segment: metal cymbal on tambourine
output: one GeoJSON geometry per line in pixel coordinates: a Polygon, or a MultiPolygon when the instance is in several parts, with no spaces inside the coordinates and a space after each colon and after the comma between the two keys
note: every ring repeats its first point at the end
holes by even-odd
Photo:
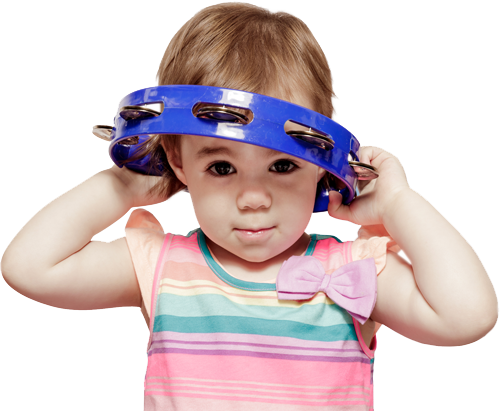
{"type": "Polygon", "coordinates": [[[289,135],[295,138],[316,146],[325,150],[332,150],[334,147],[334,142],[331,138],[310,130],[292,130],[285,132],[289,135]]]}
{"type": "Polygon", "coordinates": [[[367,180],[372,180],[378,178],[379,174],[375,167],[368,164],[356,161],[349,161],[349,165],[353,168],[354,172],[357,174],[358,180],[362,181],[367,180]]]}
{"type": "Polygon", "coordinates": [[[223,122],[235,123],[240,124],[247,124],[251,121],[248,117],[241,113],[228,107],[222,106],[212,106],[203,106],[196,110],[195,116],[198,118],[223,122]]]}
{"type": "Polygon", "coordinates": [[[148,118],[155,117],[159,116],[162,113],[147,107],[141,106],[130,105],[120,108],[119,113],[122,118],[127,121],[140,119],[140,120],[148,118]]]}
{"type": "Polygon", "coordinates": [[[93,127],[93,131],[92,131],[95,136],[99,138],[107,141],[111,141],[111,135],[113,127],[104,125],[97,125],[93,127]]]}

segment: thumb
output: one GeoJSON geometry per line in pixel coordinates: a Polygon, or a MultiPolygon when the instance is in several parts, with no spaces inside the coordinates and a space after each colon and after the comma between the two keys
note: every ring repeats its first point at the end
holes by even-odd
{"type": "Polygon", "coordinates": [[[351,212],[350,211],[349,206],[342,204],[343,197],[339,192],[335,191],[329,191],[329,199],[328,212],[330,216],[338,219],[345,220],[350,220],[349,216],[350,216],[351,212]]]}

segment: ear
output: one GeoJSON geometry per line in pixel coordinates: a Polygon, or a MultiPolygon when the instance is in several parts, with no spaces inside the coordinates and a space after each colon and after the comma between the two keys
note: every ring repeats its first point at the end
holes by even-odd
{"type": "Polygon", "coordinates": [[[320,167],[318,167],[317,182],[318,184],[319,182],[326,174],[326,170],[320,167]]]}
{"type": "Polygon", "coordinates": [[[183,169],[182,164],[180,153],[178,153],[172,150],[170,150],[166,152],[168,162],[170,166],[174,172],[176,176],[183,184],[187,186],[187,181],[186,176],[183,169]]]}

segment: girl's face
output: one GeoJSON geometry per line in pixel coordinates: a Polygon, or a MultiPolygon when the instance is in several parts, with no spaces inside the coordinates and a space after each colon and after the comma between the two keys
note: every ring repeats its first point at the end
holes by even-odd
{"type": "Polygon", "coordinates": [[[181,138],[181,157],[179,162],[171,161],[172,167],[181,181],[188,186],[198,221],[202,230],[210,240],[235,256],[249,262],[263,262],[284,252],[296,243],[303,234],[312,214],[315,198],[317,184],[326,172],[317,166],[292,156],[268,149],[243,143],[221,139],[186,135],[181,138]]]}

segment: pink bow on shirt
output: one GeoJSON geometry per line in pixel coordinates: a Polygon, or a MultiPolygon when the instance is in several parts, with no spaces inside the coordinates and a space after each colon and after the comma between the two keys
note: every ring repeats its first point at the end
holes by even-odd
{"type": "Polygon", "coordinates": [[[279,271],[276,282],[276,287],[278,294],[278,299],[287,300],[302,300],[312,298],[317,292],[322,291],[333,301],[344,309],[355,319],[364,324],[371,314],[376,303],[377,291],[377,275],[375,263],[373,258],[354,261],[344,265],[334,271],[331,275],[327,275],[320,261],[313,256],[293,256],[285,261],[279,271]]]}

